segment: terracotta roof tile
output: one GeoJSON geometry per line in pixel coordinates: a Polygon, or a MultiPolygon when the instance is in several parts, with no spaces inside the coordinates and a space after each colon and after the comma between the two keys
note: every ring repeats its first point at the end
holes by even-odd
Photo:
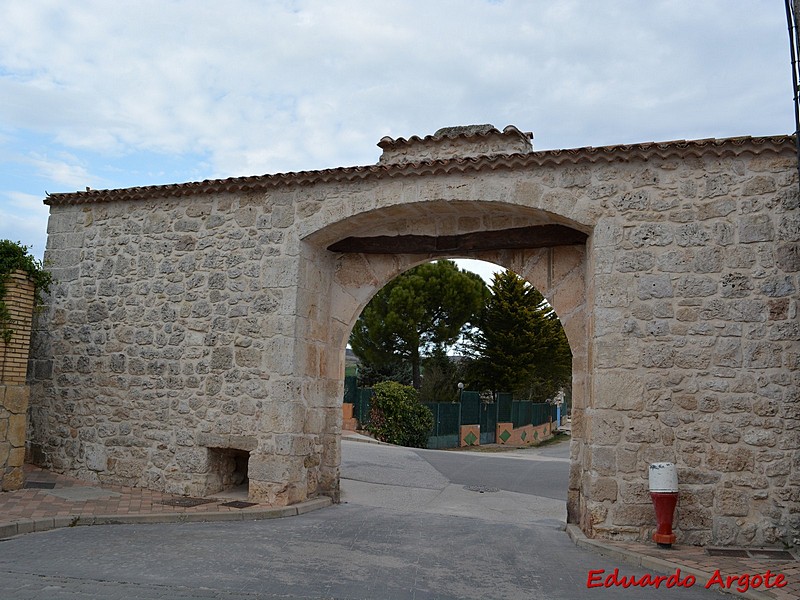
{"type": "MultiPolygon", "coordinates": [[[[544,151],[516,154],[433,160],[406,163],[350,167],[209,180],[196,182],[105,190],[91,190],[68,193],[49,194],[43,203],[50,205],[77,204],[116,201],[127,201],[156,198],[177,197],[222,193],[237,193],[259,191],[282,187],[312,185],[329,182],[351,182],[389,178],[410,177],[484,171],[523,169],[538,166],[642,160],[698,157],[710,155],[719,157],[751,154],[795,152],[794,136],[785,135],[769,137],[741,137],[721,139],[683,140],[544,151]]],[[[394,144],[407,142],[401,137],[394,144]]]]}
{"type": "Polygon", "coordinates": [[[519,137],[526,140],[533,139],[533,132],[523,132],[513,125],[506,126],[502,131],[491,125],[474,125],[468,126],[442,128],[433,134],[421,138],[415,135],[407,139],[400,137],[396,139],[386,136],[379,141],[377,145],[383,149],[417,143],[423,143],[443,139],[449,139],[462,138],[466,140],[498,134],[519,137]]]}

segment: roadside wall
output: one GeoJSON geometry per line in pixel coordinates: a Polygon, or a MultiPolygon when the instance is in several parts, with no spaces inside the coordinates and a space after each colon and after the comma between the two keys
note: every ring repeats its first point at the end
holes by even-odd
{"type": "Polygon", "coordinates": [[[4,339],[0,339],[0,491],[10,491],[22,488],[24,484],[24,473],[23,469],[26,447],[27,416],[29,399],[29,389],[26,383],[26,374],[31,335],[31,329],[34,304],[34,285],[23,272],[13,272],[4,280],[5,292],[3,299],[9,316],[8,328],[13,332],[7,344],[4,339]]]}
{"type": "Polygon", "coordinates": [[[677,523],[680,542],[753,545],[792,543],[800,536],[800,453],[798,283],[800,236],[795,152],[792,138],[748,138],[450,159],[114,191],[93,191],[52,197],[47,258],[56,280],[49,307],[38,325],[32,368],[32,441],[39,463],[82,478],[195,495],[207,493],[218,484],[219,446],[249,452],[250,496],[285,505],[321,493],[338,497],[344,347],[356,317],[375,292],[404,269],[439,256],[484,258],[518,271],[546,295],[562,319],[574,354],[573,409],[569,517],[591,536],[647,539],[655,524],[646,481],[650,461],[676,462],[682,494],[677,523]],[[449,235],[543,224],[565,225],[589,235],[585,246],[410,255],[344,255],[327,250],[328,245],[351,235],[449,235]]]}

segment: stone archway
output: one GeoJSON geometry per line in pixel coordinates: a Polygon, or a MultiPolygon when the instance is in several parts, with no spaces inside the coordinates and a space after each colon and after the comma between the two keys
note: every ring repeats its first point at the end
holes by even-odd
{"type": "Polygon", "coordinates": [[[57,283],[33,342],[30,453],[43,465],[89,479],[199,495],[218,485],[215,454],[248,453],[251,497],[286,505],[321,493],[337,497],[343,349],[357,314],[383,282],[416,263],[443,256],[483,258],[519,271],[550,299],[564,323],[573,351],[583,410],[575,429],[568,515],[590,535],[647,540],[654,524],[646,482],[648,462],[675,461],[683,497],[677,517],[680,543],[737,545],[792,544],[800,535],[796,450],[800,449],[798,401],[800,227],[794,138],[742,138],[533,152],[527,135],[513,127],[443,130],[432,136],[380,140],[383,155],[378,165],[119,190],[98,190],[52,195],[47,258],[57,283]],[[352,238],[421,244],[412,253],[398,245],[385,254],[339,245],[352,238]],[[582,244],[560,245],[548,234],[584,235],[582,244]]]}
{"type": "MultiPolygon", "coordinates": [[[[527,280],[545,296],[561,319],[573,354],[573,461],[577,466],[583,458],[583,413],[588,397],[588,317],[586,313],[585,264],[586,259],[585,234],[562,226],[556,239],[535,240],[528,231],[529,239],[516,244],[532,246],[528,248],[474,249],[455,253],[451,250],[403,252],[381,252],[382,238],[368,235],[365,240],[378,240],[378,245],[363,252],[341,252],[336,254],[332,279],[313,278],[328,287],[318,297],[329,299],[329,337],[319,347],[320,356],[324,355],[331,362],[325,371],[334,375],[330,385],[341,387],[344,373],[344,349],[355,321],[374,294],[403,271],[437,258],[471,258],[491,262],[512,270],[527,280]],[[565,245],[533,247],[542,244],[558,243],[559,237],[565,245]]],[[[481,237],[473,245],[503,246],[503,241],[487,240],[486,232],[496,233],[508,246],[509,232],[520,229],[489,229],[492,225],[534,223],[539,227],[548,227],[548,215],[513,204],[497,203],[490,205],[489,215],[481,202],[459,204],[455,213],[451,203],[441,215],[434,209],[428,213],[427,223],[414,226],[414,244],[427,232],[448,231],[446,241],[451,246],[456,238],[470,236],[477,227],[481,237]]],[[[322,481],[338,481],[341,423],[329,423],[323,437],[329,441],[324,445],[326,454],[322,461],[322,481]]],[[[571,474],[569,512],[575,523],[581,511],[580,469],[574,468],[571,474]]],[[[406,218],[382,215],[370,214],[372,221],[385,223],[385,230],[407,230],[406,218]]],[[[356,217],[349,225],[338,221],[334,226],[337,236],[352,240],[349,234],[361,231],[356,217]]],[[[309,244],[326,244],[332,239],[329,232],[323,229],[306,239],[309,244]]],[[[430,239],[443,239],[433,234],[430,239]]],[[[335,398],[343,397],[340,391],[335,398]]]]}

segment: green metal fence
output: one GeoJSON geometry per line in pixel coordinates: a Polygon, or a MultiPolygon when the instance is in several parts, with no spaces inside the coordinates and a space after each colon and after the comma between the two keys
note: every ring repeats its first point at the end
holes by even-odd
{"type": "Polygon", "coordinates": [[[528,401],[513,401],[511,408],[511,421],[515,428],[527,425],[539,425],[547,423],[551,420],[554,420],[552,416],[552,409],[554,405],[546,403],[535,403],[528,401]]]}
{"type": "Polygon", "coordinates": [[[462,391],[460,395],[461,411],[461,425],[474,424],[480,424],[481,414],[481,400],[479,392],[469,391],[462,391]]]}
{"type": "Polygon", "coordinates": [[[358,393],[357,376],[353,375],[346,375],[344,383],[344,403],[351,403],[355,404],[358,393]]]}
{"type": "MultiPolygon", "coordinates": [[[[480,425],[480,444],[496,443],[497,422],[512,423],[515,428],[527,425],[541,425],[557,419],[557,406],[546,403],[535,403],[528,401],[514,401],[511,393],[497,393],[494,402],[483,402],[478,392],[463,391],[459,403],[424,403],[434,416],[434,426],[428,438],[428,447],[433,449],[459,447],[460,425],[480,425]]],[[[369,419],[370,402],[373,392],[371,388],[358,388],[355,377],[347,376],[345,380],[344,401],[354,403],[353,415],[362,427],[369,419]]]]}
{"type": "Polygon", "coordinates": [[[459,447],[460,442],[459,438],[462,413],[460,403],[423,403],[432,412],[434,419],[434,427],[428,439],[428,448],[432,449],[449,448],[459,447]]]}
{"type": "Polygon", "coordinates": [[[480,411],[480,444],[489,444],[496,443],[496,439],[498,404],[496,401],[491,403],[481,403],[480,411]]]}
{"type": "Polygon", "coordinates": [[[510,393],[496,393],[497,413],[497,418],[498,422],[510,422],[512,415],[512,409],[513,395],[510,393]]]}

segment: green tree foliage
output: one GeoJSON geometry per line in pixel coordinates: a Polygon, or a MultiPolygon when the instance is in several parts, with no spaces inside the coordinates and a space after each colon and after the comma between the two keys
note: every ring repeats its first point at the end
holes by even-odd
{"type": "Polygon", "coordinates": [[[5,282],[10,273],[19,270],[24,271],[35,286],[35,304],[38,306],[42,304],[42,292],[47,293],[52,282],[52,277],[50,273],[44,270],[42,263],[34,258],[29,252],[29,247],[10,240],[0,240],[0,338],[6,345],[10,342],[13,332],[9,327],[11,319],[8,309],[3,299],[6,293],[5,282]]]}
{"type": "Polygon", "coordinates": [[[398,359],[378,364],[368,363],[362,362],[358,370],[358,385],[361,387],[371,387],[378,383],[385,381],[394,381],[406,385],[411,385],[412,381],[412,374],[410,364],[398,359]]]}
{"type": "Polygon", "coordinates": [[[443,351],[437,351],[422,361],[422,379],[419,394],[420,400],[425,403],[448,402],[457,402],[459,398],[458,382],[461,380],[458,364],[443,351]]]}
{"type": "Polygon", "coordinates": [[[543,401],[554,396],[560,388],[569,386],[571,379],[571,351],[560,322],[541,294],[523,279],[511,271],[494,274],[490,297],[481,315],[478,328],[470,338],[472,352],[475,356],[472,369],[474,379],[482,389],[514,393],[517,399],[543,401]]]}
{"type": "Polygon", "coordinates": [[[385,381],[374,385],[373,390],[374,394],[370,401],[370,415],[366,428],[379,440],[398,445],[422,448],[426,447],[428,438],[433,427],[433,415],[429,409],[418,401],[416,390],[412,387],[389,381],[385,381]]]}
{"type": "Polygon", "coordinates": [[[419,390],[421,383],[421,357],[437,351],[444,352],[445,348],[455,343],[480,312],[488,295],[488,291],[482,279],[476,274],[459,269],[453,261],[441,260],[418,266],[400,275],[379,291],[362,312],[351,334],[350,346],[365,366],[380,371],[399,361],[411,364],[413,386],[419,390]]]}

